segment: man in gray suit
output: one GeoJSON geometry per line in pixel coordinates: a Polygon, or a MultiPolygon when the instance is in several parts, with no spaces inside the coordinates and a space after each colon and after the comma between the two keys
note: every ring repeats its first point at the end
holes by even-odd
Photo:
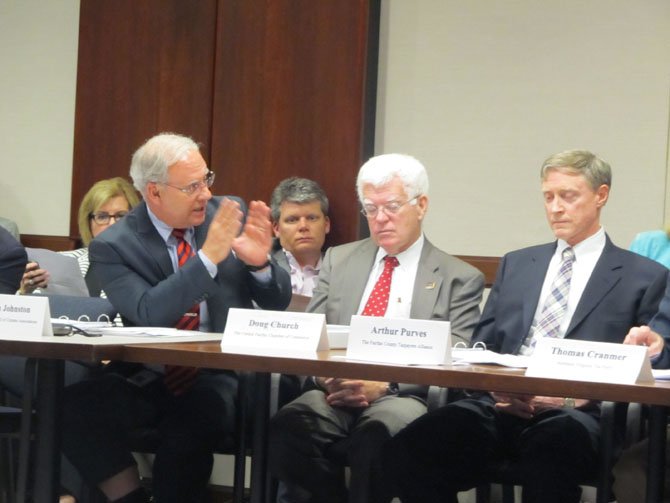
{"type": "MultiPolygon", "coordinates": [[[[218,200],[210,192],[214,177],[191,138],[162,133],[148,140],[132,157],[130,175],[145,200],[90,244],[91,271],[128,325],[187,328],[204,331],[223,332],[230,307],[252,308],[253,303],[262,308],[283,310],[291,300],[290,276],[268,258],[272,237],[269,207],[259,201],[252,201],[247,212],[241,199],[229,197],[218,200]]],[[[146,368],[112,364],[101,378],[78,383],[66,389],[63,425],[63,451],[91,486],[98,486],[110,501],[132,503],[149,501],[140,485],[135,462],[126,443],[127,432],[143,427],[157,428],[161,437],[153,468],[153,496],[158,503],[182,503],[207,501],[206,488],[213,462],[212,452],[222,435],[234,431],[237,378],[235,372],[169,367],[163,375],[151,373],[146,368]]]]}
{"type": "Polygon", "coordinates": [[[326,236],[330,232],[329,202],[325,192],[317,182],[305,178],[291,177],[281,181],[273,191],[270,202],[272,224],[276,239],[273,248],[272,255],[279,265],[289,272],[294,295],[310,298],[317,282],[322,262],[323,248],[326,236]]]}
{"type": "MultiPolygon", "coordinates": [[[[658,263],[618,247],[611,242],[600,222],[601,211],[608,201],[611,183],[611,167],[589,151],[573,150],[555,154],[546,159],[540,171],[545,213],[556,241],[510,252],[502,258],[495,281],[472,339],[499,353],[531,355],[539,337],[552,337],[622,344],[631,326],[648,323],[656,312],[668,279],[668,270],[658,263]]],[[[403,503],[457,503],[457,492],[488,482],[495,467],[510,461],[519,468],[524,503],[578,503],[581,495],[580,483],[595,474],[600,437],[599,404],[591,400],[515,393],[475,392],[468,398],[451,403],[418,419],[386,444],[385,472],[399,487],[403,503]]]]}
{"type": "MultiPolygon", "coordinates": [[[[357,180],[357,192],[370,228],[371,238],[329,249],[326,253],[317,286],[307,311],[325,313],[328,323],[349,324],[352,315],[372,313],[369,303],[379,279],[385,276],[386,262],[396,262],[388,284],[390,301],[384,311],[371,314],[397,318],[418,318],[450,321],[454,339],[468,341],[479,316],[479,305],[484,284],[483,275],[471,266],[437,249],[423,236],[422,223],[428,208],[428,178],[423,164],[410,156],[389,154],[374,157],[361,167],[357,180]]],[[[311,388],[279,411],[271,421],[270,446],[270,469],[283,483],[300,486],[306,493],[301,500],[317,503],[344,502],[370,503],[391,499],[381,483],[380,452],[384,443],[406,425],[426,411],[426,387],[360,380],[338,376],[313,378],[311,388]],[[344,485],[343,462],[351,467],[349,490],[344,485]],[[345,459],[335,459],[332,448],[337,444],[345,459]]]]}

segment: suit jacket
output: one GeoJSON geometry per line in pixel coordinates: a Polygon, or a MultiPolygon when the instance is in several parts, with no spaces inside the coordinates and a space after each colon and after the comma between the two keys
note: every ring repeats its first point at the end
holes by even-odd
{"type": "Polygon", "coordinates": [[[283,250],[283,249],[279,241],[276,237],[273,241],[273,245],[271,251],[271,256],[276,262],[279,266],[290,274],[291,269],[286,255],[283,250]]]}
{"type": "Polygon", "coordinates": [[[0,227],[0,294],[15,294],[20,285],[20,281],[25,270],[27,262],[27,255],[23,246],[16,240],[12,234],[3,227],[0,227]]]}
{"type": "Polygon", "coordinates": [[[670,368],[670,281],[666,287],[665,294],[659,305],[658,311],[649,324],[650,328],[660,334],[665,339],[665,345],[663,351],[659,357],[653,361],[653,366],[656,368],[670,368]]]}
{"type": "MultiPolygon", "coordinates": [[[[219,272],[213,279],[200,259],[191,259],[175,272],[166,245],[149,218],[146,203],[142,202],[122,220],[102,233],[91,242],[89,249],[91,268],[89,274],[96,278],[112,303],[119,311],[128,325],[173,327],[180,317],[195,304],[206,300],[210,318],[210,330],[217,332],[224,331],[229,307],[253,308],[252,300],[263,309],[284,310],[291,298],[290,276],[274,262],[271,262],[272,280],[266,285],[258,282],[241,261],[232,253],[217,266],[219,272]]],[[[205,223],[195,228],[195,241],[198,248],[204,243],[211,220],[219,205],[219,198],[213,198],[207,203],[205,223]]],[[[238,199],[242,208],[247,210],[242,201],[238,199]]]]}
{"type": "MultiPolygon", "coordinates": [[[[606,236],[606,245],[589,279],[566,332],[565,338],[621,343],[631,327],[648,323],[656,312],[666,286],[669,270],[654,261],[617,247],[606,236]]],[[[548,266],[556,248],[556,242],[513,251],[504,256],[499,266],[496,279],[472,339],[475,342],[484,342],[489,349],[502,353],[517,354],[531,326],[548,266]]]]}
{"type": "MultiPolygon", "coordinates": [[[[468,343],[480,313],[479,309],[484,283],[483,274],[468,264],[438,249],[426,239],[421,254],[416,276],[410,318],[443,320],[451,322],[452,342],[464,341],[468,343]],[[432,283],[434,288],[425,288],[432,283]]],[[[369,238],[359,241],[330,248],[326,252],[319,275],[319,281],[307,311],[325,313],[327,323],[349,325],[351,318],[358,309],[379,247],[369,238]]]]}

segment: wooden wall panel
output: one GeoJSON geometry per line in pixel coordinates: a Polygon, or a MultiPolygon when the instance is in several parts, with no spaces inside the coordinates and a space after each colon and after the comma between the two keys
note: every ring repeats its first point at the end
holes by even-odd
{"type": "Polygon", "coordinates": [[[71,229],[71,235],[77,236],[76,212],[83,195],[95,181],[113,176],[127,176],[132,153],[146,139],[161,131],[172,131],[185,134],[205,143],[204,156],[209,157],[207,145],[211,130],[211,118],[217,0],[81,0],[75,128],[71,229]]]}
{"type": "Polygon", "coordinates": [[[212,132],[212,166],[223,183],[223,190],[250,199],[268,200],[272,190],[281,179],[295,175],[315,179],[325,188],[331,202],[331,234],[327,243],[336,244],[357,239],[359,230],[359,208],[355,194],[355,178],[363,158],[364,114],[367,69],[372,61],[376,72],[376,53],[368,55],[368,31],[378,20],[370,17],[371,7],[379,3],[366,0],[259,0],[255,1],[223,1],[219,2],[212,132]]]}

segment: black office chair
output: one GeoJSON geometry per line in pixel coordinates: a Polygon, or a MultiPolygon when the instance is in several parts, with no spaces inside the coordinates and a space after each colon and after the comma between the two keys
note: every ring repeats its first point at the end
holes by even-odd
{"type": "MultiPolygon", "coordinates": [[[[600,425],[601,429],[601,444],[599,450],[599,458],[597,472],[594,478],[584,480],[582,485],[596,487],[597,492],[596,503],[607,503],[611,500],[612,490],[612,469],[623,444],[628,426],[627,413],[628,403],[602,402],[601,407],[600,425]]],[[[521,475],[519,466],[512,461],[506,461],[493,468],[493,474],[490,479],[490,484],[486,484],[476,488],[476,503],[486,503],[490,502],[491,484],[502,484],[502,503],[515,503],[514,487],[521,484],[521,475]]]]}
{"type": "MultiPolygon", "coordinates": [[[[28,490],[28,474],[30,466],[30,442],[34,409],[33,399],[35,387],[37,367],[35,359],[26,359],[24,366],[21,397],[22,401],[19,442],[18,469],[16,488],[16,503],[26,501],[28,490]]],[[[91,320],[97,320],[102,314],[111,320],[115,318],[117,312],[108,300],[100,297],[82,297],[63,295],[45,295],[49,299],[50,311],[52,318],[65,317],[76,320],[84,314],[91,320]]],[[[75,363],[67,362],[70,370],[66,369],[66,380],[74,380],[84,378],[89,368],[88,364],[79,365],[75,363]]]]}
{"type": "MultiPolygon", "coordinates": [[[[245,496],[246,456],[252,456],[252,464],[255,463],[252,441],[253,430],[250,426],[249,408],[249,397],[253,393],[254,377],[252,372],[239,372],[239,381],[235,432],[221,437],[215,447],[215,454],[234,455],[233,494],[233,503],[243,503],[245,496]]],[[[158,430],[154,428],[141,428],[132,432],[129,441],[132,451],[139,453],[156,453],[161,440],[158,430]]],[[[270,374],[270,392],[268,408],[268,416],[273,415],[281,404],[292,398],[288,396],[280,396],[282,374],[270,374]]],[[[102,503],[107,501],[97,488],[88,488],[80,495],[79,502],[84,503],[102,503]]],[[[260,469],[262,479],[252,480],[257,486],[251,486],[251,491],[264,491],[265,466],[260,469]]],[[[292,387],[293,383],[289,382],[284,391],[292,387]]],[[[289,394],[293,394],[291,390],[287,390],[289,394]]]]}

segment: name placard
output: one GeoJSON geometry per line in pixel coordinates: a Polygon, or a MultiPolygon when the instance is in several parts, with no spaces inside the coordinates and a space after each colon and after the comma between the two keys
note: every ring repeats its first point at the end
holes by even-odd
{"type": "Polygon", "coordinates": [[[389,363],[439,365],[451,362],[451,344],[450,323],[445,321],[409,319],[399,319],[363,316],[354,315],[351,319],[351,326],[346,354],[347,358],[389,363]]]}
{"type": "Polygon", "coordinates": [[[50,312],[48,298],[40,296],[32,296],[12,295],[2,294],[0,297],[0,332],[5,336],[9,338],[31,336],[52,336],[53,332],[50,320],[50,312]]]}
{"type": "Polygon", "coordinates": [[[227,350],[236,350],[245,349],[284,354],[292,352],[314,352],[328,349],[328,343],[325,319],[323,314],[233,308],[229,309],[226,327],[222,337],[221,348],[227,350]]]}
{"type": "Polygon", "coordinates": [[[555,378],[594,382],[603,382],[625,384],[641,383],[654,381],[646,351],[646,346],[640,346],[546,337],[538,340],[526,371],[526,376],[555,378]]]}

